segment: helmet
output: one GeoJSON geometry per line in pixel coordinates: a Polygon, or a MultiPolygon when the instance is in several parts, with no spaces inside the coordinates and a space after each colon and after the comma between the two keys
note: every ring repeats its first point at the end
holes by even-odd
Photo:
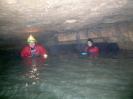
{"type": "Polygon", "coordinates": [[[36,39],[31,35],[30,34],[27,40],[28,43],[32,43],[36,42],[36,39]]]}

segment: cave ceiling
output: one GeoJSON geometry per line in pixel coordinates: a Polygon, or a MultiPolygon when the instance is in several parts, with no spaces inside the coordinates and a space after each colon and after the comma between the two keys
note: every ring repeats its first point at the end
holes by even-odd
{"type": "Polygon", "coordinates": [[[77,31],[83,29],[90,28],[96,26],[100,24],[107,24],[120,22],[125,21],[132,21],[133,19],[133,0],[1,0],[0,3],[0,39],[1,41],[7,38],[18,36],[21,37],[26,34],[29,33],[46,33],[49,31],[62,32],[73,31],[77,31]]]}

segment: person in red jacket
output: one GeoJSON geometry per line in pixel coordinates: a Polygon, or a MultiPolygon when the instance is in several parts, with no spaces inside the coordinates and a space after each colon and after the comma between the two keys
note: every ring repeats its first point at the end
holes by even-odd
{"type": "Polygon", "coordinates": [[[85,48],[85,52],[91,57],[97,57],[98,56],[100,51],[98,47],[94,45],[92,40],[90,39],[88,39],[87,44],[87,46],[85,48]]]}
{"type": "Polygon", "coordinates": [[[48,55],[47,56],[47,51],[46,50],[43,46],[36,43],[36,39],[31,35],[30,35],[27,40],[28,44],[28,45],[23,48],[21,52],[21,57],[23,58],[27,58],[39,56],[44,57],[42,58],[47,59],[48,55]]]}

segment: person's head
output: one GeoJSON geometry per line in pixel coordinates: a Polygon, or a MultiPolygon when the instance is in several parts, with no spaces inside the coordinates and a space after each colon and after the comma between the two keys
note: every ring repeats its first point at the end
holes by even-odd
{"type": "Polygon", "coordinates": [[[34,48],[36,43],[36,39],[31,35],[30,34],[27,40],[28,43],[31,48],[34,48]]]}
{"type": "Polygon", "coordinates": [[[92,39],[88,39],[87,42],[87,43],[89,47],[93,46],[93,42],[92,39]]]}

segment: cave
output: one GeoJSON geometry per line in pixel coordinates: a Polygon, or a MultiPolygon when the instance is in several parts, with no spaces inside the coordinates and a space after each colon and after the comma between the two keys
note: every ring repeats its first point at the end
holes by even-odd
{"type": "Polygon", "coordinates": [[[0,57],[0,99],[59,99],[133,99],[133,76],[132,78],[133,73],[132,69],[133,69],[133,24],[133,0],[66,0],[4,0],[0,2],[0,57]],[[39,44],[40,44],[46,48],[48,54],[48,58],[44,63],[38,62],[31,61],[32,65],[27,67],[26,61],[20,55],[21,51],[27,43],[27,39],[29,35],[33,35],[39,44]],[[81,54],[84,50],[88,39],[93,40],[94,44],[100,49],[100,53],[98,57],[94,58],[81,54]]]}

